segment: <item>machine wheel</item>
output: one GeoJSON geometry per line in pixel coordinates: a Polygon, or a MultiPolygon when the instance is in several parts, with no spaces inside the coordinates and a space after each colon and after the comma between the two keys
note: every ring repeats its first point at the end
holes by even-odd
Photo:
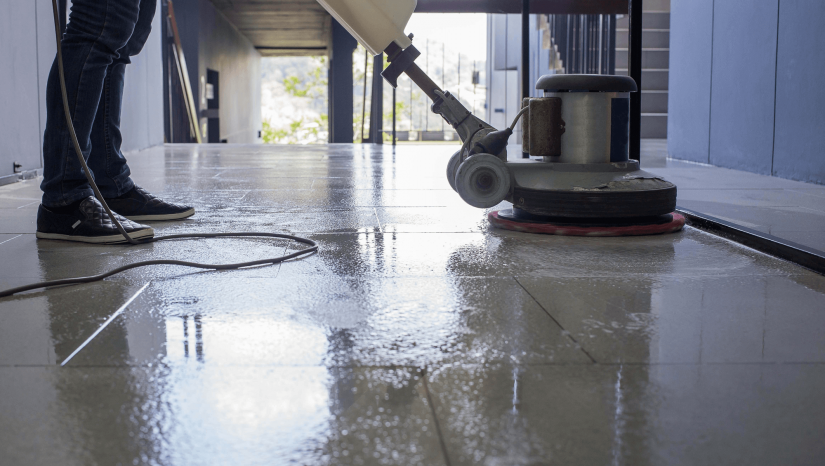
{"type": "Polygon", "coordinates": [[[458,151],[450,158],[447,166],[446,173],[448,181],[453,190],[456,190],[455,179],[459,166],[461,162],[460,151],[458,151]]]}
{"type": "Polygon", "coordinates": [[[489,154],[478,154],[468,158],[459,166],[455,181],[456,189],[463,200],[474,207],[483,208],[493,207],[505,199],[511,188],[511,176],[505,163],[496,156],[489,154]]]}

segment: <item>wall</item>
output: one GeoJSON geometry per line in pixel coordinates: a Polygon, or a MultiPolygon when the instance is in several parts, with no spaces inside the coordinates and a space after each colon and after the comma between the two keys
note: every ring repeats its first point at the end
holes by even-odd
{"type": "Polygon", "coordinates": [[[250,41],[244,36],[207,0],[201,0],[198,63],[198,75],[191,74],[189,79],[198,80],[196,99],[200,102],[199,110],[206,108],[205,82],[207,68],[220,72],[220,113],[220,129],[221,139],[231,143],[253,143],[261,141],[258,134],[262,127],[261,102],[261,56],[250,41]]]}
{"type": "Polygon", "coordinates": [[[0,185],[12,178],[3,179],[13,174],[13,162],[23,164],[23,170],[42,169],[42,136],[45,123],[45,101],[43,92],[50,65],[56,49],[54,39],[51,5],[48,0],[34,1],[0,1],[0,55],[0,108],[0,185]]]}
{"type": "MultiPolygon", "coordinates": [[[[509,126],[521,108],[521,82],[520,78],[521,60],[521,15],[515,14],[489,14],[488,18],[487,85],[487,99],[488,105],[485,118],[488,123],[499,129],[509,126]]],[[[520,122],[511,141],[516,144],[521,144],[521,127],[520,122]]],[[[532,44],[531,49],[536,50],[536,44],[532,44]]],[[[530,21],[536,21],[534,16],[530,21]]]]}
{"type": "Polygon", "coordinates": [[[820,0],[673,0],[671,17],[669,153],[672,157],[808,182],[825,183],[825,90],[821,82],[825,67],[821,58],[825,43],[825,3],[820,0]]]}
{"type": "Polygon", "coordinates": [[[152,32],[140,54],[132,59],[132,63],[128,66],[125,78],[121,127],[124,136],[122,148],[123,152],[138,150],[164,143],[163,79],[162,60],[162,32],[161,11],[159,3],[153,22],[152,32]]]}
{"type": "MultiPolygon", "coordinates": [[[[25,170],[42,168],[42,137],[45,126],[45,92],[46,82],[56,51],[51,0],[22,1],[9,0],[0,2],[0,64],[0,127],[0,178],[11,175],[13,161],[20,162],[25,170]]],[[[160,67],[160,18],[156,16],[154,29],[142,53],[127,70],[123,117],[124,150],[141,149],[163,143],[162,78],[160,67]]]]}
{"type": "MultiPolygon", "coordinates": [[[[522,16],[518,14],[489,14],[488,19],[487,83],[487,99],[488,105],[485,117],[486,121],[496,128],[503,128],[510,125],[521,109],[522,91],[521,87],[522,49],[522,16]]],[[[539,15],[531,15],[530,20],[530,96],[537,97],[544,94],[535,89],[535,84],[540,77],[554,72],[550,67],[550,51],[544,48],[543,38],[544,32],[540,29],[539,15]]],[[[521,126],[520,121],[510,142],[521,145],[521,126]]]]}
{"type": "MultiPolygon", "coordinates": [[[[237,30],[214,6],[209,0],[174,0],[173,5],[192,90],[198,112],[203,118],[203,112],[207,107],[205,84],[207,68],[220,73],[219,98],[220,138],[230,143],[254,143],[262,141],[257,135],[262,128],[261,105],[261,56],[250,41],[237,30]]],[[[207,119],[201,118],[202,131],[207,119]]],[[[206,141],[207,136],[205,131],[202,138],[206,141]]]]}

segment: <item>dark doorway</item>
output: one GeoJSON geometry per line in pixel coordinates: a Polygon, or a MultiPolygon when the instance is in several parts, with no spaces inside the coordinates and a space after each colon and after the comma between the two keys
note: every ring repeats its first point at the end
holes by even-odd
{"type": "Polygon", "coordinates": [[[220,143],[220,129],[219,106],[220,102],[219,95],[219,72],[211,69],[207,69],[206,74],[206,87],[205,92],[207,103],[207,109],[206,113],[208,126],[207,135],[207,143],[220,143]]]}

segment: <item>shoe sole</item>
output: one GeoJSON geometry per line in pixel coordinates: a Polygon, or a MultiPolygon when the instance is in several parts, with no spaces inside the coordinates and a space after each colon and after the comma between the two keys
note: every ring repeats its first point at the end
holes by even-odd
{"type": "Polygon", "coordinates": [[[152,215],[130,216],[125,217],[132,221],[138,222],[153,221],[164,221],[184,219],[193,216],[195,213],[195,209],[193,208],[186,211],[174,214],[152,215]]]}
{"type": "MultiPolygon", "coordinates": [[[[57,240],[97,244],[115,244],[127,242],[121,234],[94,237],[84,236],[76,236],[50,233],[36,232],[36,238],[40,239],[57,240]]],[[[146,239],[154,237],[154,230],[150,228],[129,233],[130,238],[137,240],[146,239]]]]}

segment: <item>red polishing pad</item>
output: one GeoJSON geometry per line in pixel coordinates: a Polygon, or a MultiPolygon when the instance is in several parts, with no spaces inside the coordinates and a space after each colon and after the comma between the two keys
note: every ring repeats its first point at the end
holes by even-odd
{"type": "Polygon", "coordinates": [[[497,228],[530,233],[546,234],[568,236],[613,237],[622,236],[638,236],[670,233],[682,230],[685,224],[685,217],[677,213],[668,214],[661,222],[636,225],[629,224],[611,225],[580,225],[558,222],[519,221],[499,216],[499,212],[495,211],[488,214],[488,218],[491,224],[497,228]]]}

